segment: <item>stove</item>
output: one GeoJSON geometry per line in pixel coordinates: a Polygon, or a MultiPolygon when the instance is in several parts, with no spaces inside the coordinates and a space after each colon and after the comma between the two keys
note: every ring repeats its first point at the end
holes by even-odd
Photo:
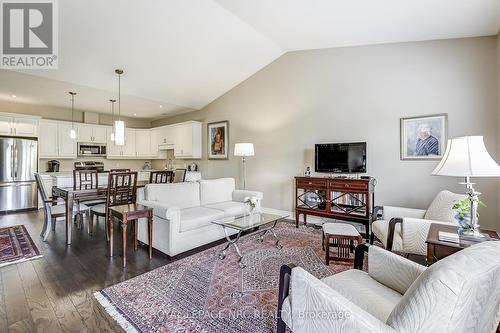
{"type": "Polygon", "coordinates": [[[95,170],[99,172],[103,172],[104,170],[104,163],[99,161],[76,161],[78,162],[74,162],[74,169],[77,170],[95,170]]]}

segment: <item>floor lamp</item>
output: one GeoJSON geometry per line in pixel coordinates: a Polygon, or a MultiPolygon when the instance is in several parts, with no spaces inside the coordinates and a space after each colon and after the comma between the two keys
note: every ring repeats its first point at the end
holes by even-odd
{"type": "Polygon", "coordinates": [[[246,189],[246,157],[250,156],[254,156],[254,147],[252,143],[236,143],[235,146],[234,151],[234,155],[237,156],[242,157],[243,169],[243,189],[246,189]]]}
{"type": "Polygon", "coordinates": [[[475,190],[471,181],[471,177],[500,177],[500,167],[494,159],[489,154],[484,144],[483,136],[467,136],[449,139],[446,150],[441,161],[432,173],[434,175],[461,177],[466,181],[462,184],[466,186],[468,196],[471,202],[471,229],[464,232],[462,234],[477,237],[484,237],[479,230],[478,216],[477,211],[480,193],[475,190]]]}

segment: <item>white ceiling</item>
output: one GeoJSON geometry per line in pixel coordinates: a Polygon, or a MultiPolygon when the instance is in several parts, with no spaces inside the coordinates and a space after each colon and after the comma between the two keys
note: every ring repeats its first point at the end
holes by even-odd
{"type": "Polygon", "coordinates": [[[382,43],[494,35],[500,29],[500,0],[492,0],[254,0],[74,0],[59,2],[59,70],[30,70],[22,73],[0,70],[0,99],[11,99],[14,93],[18,102],[60,106],[68,106],[67,91],[77,90],[77,108],[109,113],[109,98],[116,97],[117,81],[114,68],[123,68],[125,72],[122,78],[122,111],[125,116],[154,117],[202,108],[286,52],[296,50],[382,43]]]}
{"type": "Polygon", "coordinates": [[[496,35],[500,28],[500,0],[270,0],[216,0],[224,7],[274,41],[287,51],[385,43],[496,35]]]}

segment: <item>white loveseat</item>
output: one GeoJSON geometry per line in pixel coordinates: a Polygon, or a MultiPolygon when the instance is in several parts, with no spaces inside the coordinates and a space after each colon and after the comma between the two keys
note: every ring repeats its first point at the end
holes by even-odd
{"type": "MultiPolygon", "coordinates": [[[[160,184],[147,184],[144,189],[139,189],[137,195],[137,203],[153,208],[153,247],[169,256],[174,256],[178,254],[220,239],[224,238],[223,228],[210,222],[226,217],[242,215],[247,210],[243,202],[246,197],[257,197],[259,209],[263,196],[262,192],[235,189],[235,180],[230,177],[210,180],[202,180],[195,182],[160,184]]],[[[146,220],[139,220],[138,240],[148,245],[147,224],[146,220]]]]}

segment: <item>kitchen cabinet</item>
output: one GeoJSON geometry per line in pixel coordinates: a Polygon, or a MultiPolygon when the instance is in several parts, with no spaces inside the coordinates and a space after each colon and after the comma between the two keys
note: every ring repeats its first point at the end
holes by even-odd
{"type": "Polygon", "coordinates": [[[52,121],[40,120],[39,124],[40,130],[39,138],[38,143],[38,150],[40,158],[49,158],[58,157],[58,124],[56,121],[52,121]]]}
{"type": "Polygon", "coordinates": [[[151,130],[142,130],[136,129],[135,134],[136,156],[141,156],[150,157],[152,156],[151,145],[151,130]]]}
{"type": "Polygon", "coordinates": [[[38,118],[19,117],[7,115],[0,115],[0,135],[18,136],[25,137],[36,137],[38,130],[38,118]]]}
{"type": "Polygon", "coordinates": [[[110,128],[108,132],[107,149],[107,158],[133,158],[137,157],[136,150],[135,129],[131,129],[125,128],[125,146],[117,146],[113,141],[109,140],[110,134],[112,129],[110,128]]]}
{"type": "Polygon", "coordinates": [[[190,122],[180,123],[173,126],[174,152],[174,157],[180,159],[196,159],[201,158],[202,144],[201,131],[202,131],[200,122],[192,121],[188,121],[190,122]]]}
{"type": "Polygon", "coordinates": [[[38,142],[39,158],[65,158],[72,159],[77,157],[77,145],[76,140],[70,138],[70,131],[73,125],[69,122],[63,122],[47,120],[40,120],[39,124],[40,130],[38,142]]]}
{"type": "Polygon", "coordinates": [[[77,143],[75,139],[70,139],[70,132],[73,127],[71,123],[67,123],[59,122],[57,131],[58,135],[58,158],[77,158],[77,143]]]}
{"type": "Polygon", "coordinates": [[[77,133],[78,131],[77,138],[78,142],[95,143],[107,143],[107,127],[93,124],[77,124],[77,133]]]}

